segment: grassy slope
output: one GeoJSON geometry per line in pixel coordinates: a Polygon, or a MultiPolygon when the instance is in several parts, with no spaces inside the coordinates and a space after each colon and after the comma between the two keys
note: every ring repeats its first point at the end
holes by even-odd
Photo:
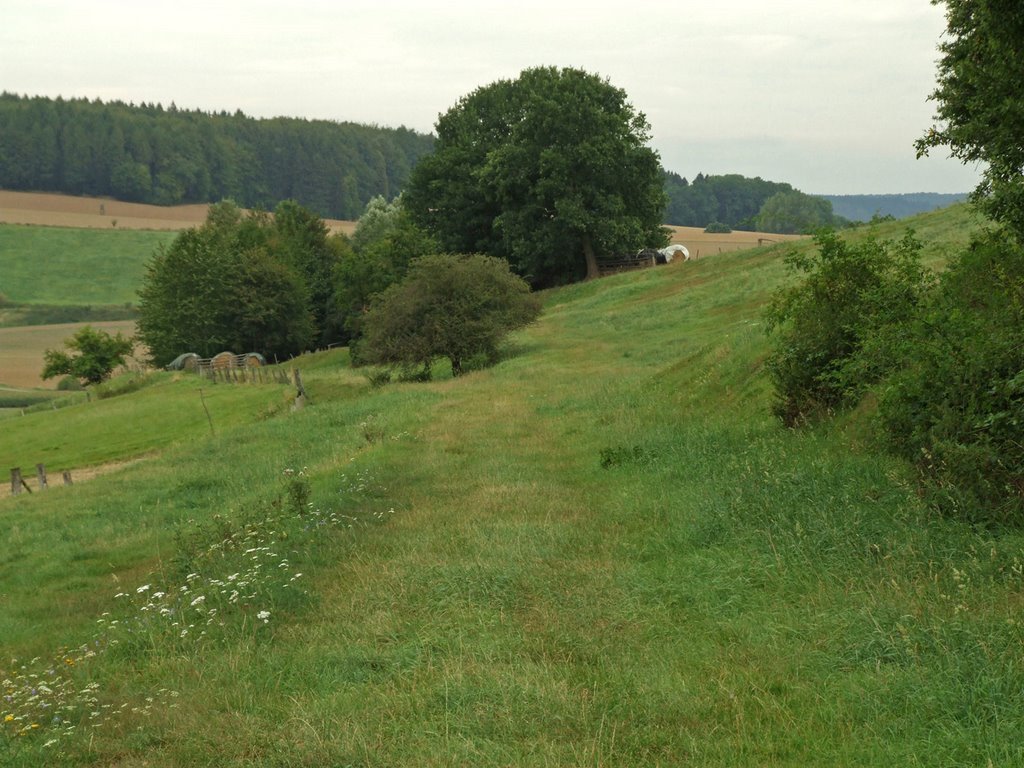
{"type": "Polygon", "coordinates": [[[170,232],[84,229],[6,225],[0,224],[0,294],[17,303],[61,305],[118,305],[137,301],[136,290],[141,281],[145,264],[159,244],[169,244],[178,233],[170,232]]]}
{"type": "MultiPolygon", "coordinates": [[[[765,297],[785,277],[778,250],[759,250],[613,278],[552,293],[542,322],[516,337],[512,356],[495,369],[454,380],[371,390],[330,355],[314,359],[305,375],[313,406],[210,435],[199,429],[185,446],[165,448],[162,456],[76,487],[0,503],[11,536],[0,560],[4,656],[24,657],[87,638],[114,591],[152,580],[149,571],[172,558],[174,525],[183,519],[234,515],[279,492],[282,469],[306,467],[317,507],[341,507],[364,518],[395,510],[384,524],[362,527],[307,562],[309,601],[281,612],[263,634],[244,633],[200,649],[99,656],[77,674],[100,682],[103,702],[140,702],[152,690],[174,689],[186,707],[157,706],[148,717],[131,716],[62,747],[67,764],[168,765],[981,765],[1019,762],[1024,745],[1020,652],[1021,535],[984,533],[930,517],[918,504],[901,465],[855,447],[845,425],[789,433],[766,417],[768,393],[759,368],[767,346],[758,316],[765,297]]],[[[920,235],[958,247],[966,237],[963,212],[918,218],[920,235]]],[[[29,738],[11,764],[37,765],[41,740],[29,738]]],[[[64,413],[40,416],[39,429],[59,431],[64,413]]]]}

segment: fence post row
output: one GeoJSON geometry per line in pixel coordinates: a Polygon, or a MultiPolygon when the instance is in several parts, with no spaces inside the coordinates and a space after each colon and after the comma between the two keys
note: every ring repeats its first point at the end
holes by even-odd
{"type": "MultiPolygon", "coordinates": [[[[23,490],[31,494],[33,489],[26,483],[20,468],[11,468],[11,495],[19,495],[23,490]]],[[[45,491],[48,487],[48,480],[44,464],[40,463],[36,465],[37,477],[40,489],[45,491]]],[[[70,470],[64,470],[62,474],[64,485],[68,486],[73,484],[70,470]]]]}

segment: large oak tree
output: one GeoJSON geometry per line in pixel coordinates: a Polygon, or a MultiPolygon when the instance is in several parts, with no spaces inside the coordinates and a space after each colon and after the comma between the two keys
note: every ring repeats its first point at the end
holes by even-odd
{"type": "Polygon", "coordinates": [[[666,203],[659,155],[647,145],[651,129],[644,115],[633,108],[623,91],[599,76],[576,69],[544,67],[525,70],[515,81],[503,80],[480,88],[465,97],[438,119],[435,151],[414,168],[405,197],[407,208],[420,225],[437,236],[443,248],[458,252],[483,252],[506,257],[517,271],[539,287],[597,275],[597,257],[668,242],[661,226],[666,203]]]}

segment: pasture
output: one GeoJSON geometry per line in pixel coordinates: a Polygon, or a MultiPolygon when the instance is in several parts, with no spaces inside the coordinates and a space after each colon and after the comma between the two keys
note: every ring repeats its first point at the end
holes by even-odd
{"type": "MultiPolygon", "coordinates": [[[[0,673],[8,682],[0,758],[6,765],[523,765],[887,766],[1014,765],[1024,760],[1020,603],[1023,538],[1019,532],[985,530],[936,517],[921,505],[908,467],[865,446],[866,413],[800,431],[783,429],[769,417],[762,307],[771,290],[790,279],[780,260],[797,242],[635,272],[548,292],[541,321],[513,337],[499,366],[452,380],[440,366],[432,383],[373,386],[336,351],[302,360],[310,403],[294,413],[282,387],[217,385],[208,429],[195,380],[159,373],[141,390],[23,419],[56,455],[121,467],[71,487],[0,499],[7,544],[0,556],[0,673]],[[114,408],[134,429],[132,441],[89,421],[114,408]],[[45,703],[68,718],[40,722],[35,675],[49,675],[45,703]],[[162,404],[188,423],[146,418],[162,404]]],[[[934,261],[964,244],[974,223],[962,208],[913,220],[934,261]]],[[[0,456],[28,465],[32,458],[13,447],[27,438],[0,429],[0,456]]],[[[886,224],[881,236],[898,236],[903,228],[886,224]]]]}

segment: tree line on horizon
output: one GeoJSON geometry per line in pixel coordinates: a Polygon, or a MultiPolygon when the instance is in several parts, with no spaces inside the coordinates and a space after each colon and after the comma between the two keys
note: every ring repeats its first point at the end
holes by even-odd
{"type": "MultiPolygon", "coordinates": [[[[0,95],[0,189],[98,196],[157,205],[214,203],[228,198],[247,208],[272,210],[283,200],[293,200],[321,217],[356,220],[372,198],[392,199],[402,192],[417,161],[433,152],[436,137],[406,129],[291,118],[256,119],[238,111],[212,113],[161,105],[25,96],[5,92],[0,95]]],[[[664,187],[668,200],[663,223],[703,228],[716,223],[732,229],[769,229],[783,233],[809,232],[820,227],[844,225],[819,198],[797,191],[789,184],[732,174],[696,176],[691,183],[674,172],[664,171],[664,187]],[[774,197],[768,211],[761,210],[774,197]]]]}
{"type": "Polygon", "coordinates": [[[434,138],[403,127],[394,129],[348,123],[290,118],[256,119],[239,111],[210,113],[151,104],[138,105],[96,100],[31,97],[4,92],[0,96],[0,189],[113,197],[123,201],[162,205],[215,202],[228,198],[247,208],[273,210],[282,200],[296,200],[319,216],[355,220],[374,196],[392,197],[400,193],[415,162],[432,150],[434,138]]]}

